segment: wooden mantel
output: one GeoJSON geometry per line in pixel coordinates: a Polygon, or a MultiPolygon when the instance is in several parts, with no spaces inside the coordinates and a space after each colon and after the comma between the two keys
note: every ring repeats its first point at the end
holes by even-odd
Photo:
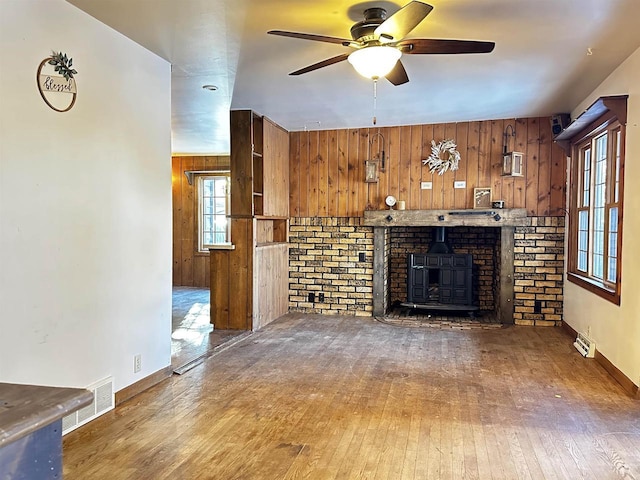
{"type": "Polygon", "coordinates": [[[496,227],[501,229],[500,247],[499,303],[496,307],[502,324],[514,324],[514,239],[515,227],[527,225],[526,209],[468,209],[466,210],[384,210],[364,212],[364,225],[374,227],[374,250],[373,315],[386,315],[388,294],[387,290],[389,270],[385,260],[387,236],[385,232],[388,228],[401,227],[443,226],[448,227],[466,226],[471,227],[496,227]]]}
{"type": "Polygon", "coordinates": [[[364,212],[364,225],[376,227],[425,226],[445,226],[449,227],[462,226],[487,227],[512,227],[525,225],[527,216],[526,209],[468,209],[464,210],[380,210],[364,212]]]}

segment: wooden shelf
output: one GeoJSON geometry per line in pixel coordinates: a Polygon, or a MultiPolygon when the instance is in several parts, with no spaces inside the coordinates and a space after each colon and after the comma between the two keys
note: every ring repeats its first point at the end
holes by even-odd
{"type": "Polygon", "coordinates": [[[255,215],[255,218],[258,220],[287,220],[290,218],[287,216],[275,216],[259,215],[255,215]]]}
{"type": "Polygon", "coordinates": [[[613,96],[601,97],[589,107],[573,121],[560,133],[553,140],[564,149],[567,154],[570,154],[570,147],[572,139],[600,117],[610,111],[617,117],[621,124],[626,124],[628,95],[622,95],[618,96],[613,96]]]}
{"type": "Polygon", "coordinates": [[[278,246],[283,245],[288,245],[288,242],[266,242],[264,243],[258,243],[256,244],[256,248],[265,248],[278,246]]]}

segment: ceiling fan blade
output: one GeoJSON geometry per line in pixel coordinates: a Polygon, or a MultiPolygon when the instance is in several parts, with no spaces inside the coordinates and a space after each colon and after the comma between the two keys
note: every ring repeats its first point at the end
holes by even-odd
{"type": "Polygon", "coordinates": [[[401,40],[411,31],[430,13],[433,8],[431,5],[417,1],[412,1],[403,7],[384,21],[374,30],[374,34],[380,38],[380,42],[385,43],[401,40]]]}
{"type": "Polygon", "coordinates": [[[409,39],[398,42],[395,46],[401,49],[403,53],[412,54],[459,54],[482,53],[488,53],[492,52],[495,46],[494,42],[473,41],[461,40],[425,39],[409,39]]]}
{"type": "Polygon", "coordinates": [[[391,71],[391,72],[386,75],[386,79],[396,86],[401,85],[408,82],[409,80],[408,76],[404,67],[400,60],[398,60],[395,66],[391,71]]]}
{"type": "Polygon", "coordinates": [[[295,76],[310,72],[333,64],[338,63],[342,61],[347,60],[349,53],[345,53],[322,61],[314,64],[295,71],[288,74],[295,76]]]}
{"type": "Polygon", "coordinates": [[[301,33],[278,30],[272,30],[267,32],[268,34],[287,37],[309,40],[330,43],[346,45],[350,45],[352,42],[352,40],[326,36],[320,35],[301,33]]]}

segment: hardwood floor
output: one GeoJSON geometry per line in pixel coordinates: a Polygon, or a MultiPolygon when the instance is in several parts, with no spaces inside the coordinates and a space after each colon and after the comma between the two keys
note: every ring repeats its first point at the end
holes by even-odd
{"type": "Polygon", "coordinates": [[[214,329],[210,322],[210,310],[209,289],[189,287],[173,287],[172,300],[172,336],[171,341],[172,367],[175,371],[180,371],[210,354],[217,348],[244,333],[236,330],[228,330],[214,329]]]}
{"type": "Polygon", "coordinates": [[[64,479],[365,479],[640,479],[640,401],[630,398],[595,361],[582,358],[574,349],[570,338],[557,328],[512,327],[503,329],[447,330],[392,326],[366,318],[289,314],[181,376],[172,377],[64,438],[64,479]]]}

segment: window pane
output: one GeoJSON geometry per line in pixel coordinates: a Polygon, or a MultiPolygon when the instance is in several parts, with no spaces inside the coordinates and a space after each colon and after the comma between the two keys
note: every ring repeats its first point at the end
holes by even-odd
{"type": "Polygon", "coordinates": [[[588,211],[584,210],[579,212],[578,244],[578,256],[577,267],[580,271],[587,272],[588,264],[587,260],[588,244],[588,230],[589,220],[588,211]]]}
{"type": "Polygon", "coordinates": [[[214,191],[214,180],[210,179],[204,179],[203,182],[203,195],[206,196],[212,196],[214,191]]]}
{"type": "Polygon", "coordinates": [[[226,177],[219,177],[215,184],[215,195],[221,197],[225,197],[226,195],[226,187],[227,181],[226,177]]]}
{"type": "Polygon", "coordinates": [[[619,203],[619,189],[620,173],[621,137],[621,132],[619,128],[616,132],[616,156],[615,175],[614,198],[614,203],[619,203]]]}
{"type": "Polygon", "coordinates": [[[611,282],[615,282],[617,273],[617,254],[618,224],[618,207],[612,207],[609,212],[609,222],[608,255],[608,263],[607,280],[611,282]]]}
{"type": "Polygon", "coordinates": [[[584,152],[583,165],[583,193],[582,206],[584,207],[589,206],[590,200],[590,180],[591,158],[591,149],[587,148],[584,152]]]}

